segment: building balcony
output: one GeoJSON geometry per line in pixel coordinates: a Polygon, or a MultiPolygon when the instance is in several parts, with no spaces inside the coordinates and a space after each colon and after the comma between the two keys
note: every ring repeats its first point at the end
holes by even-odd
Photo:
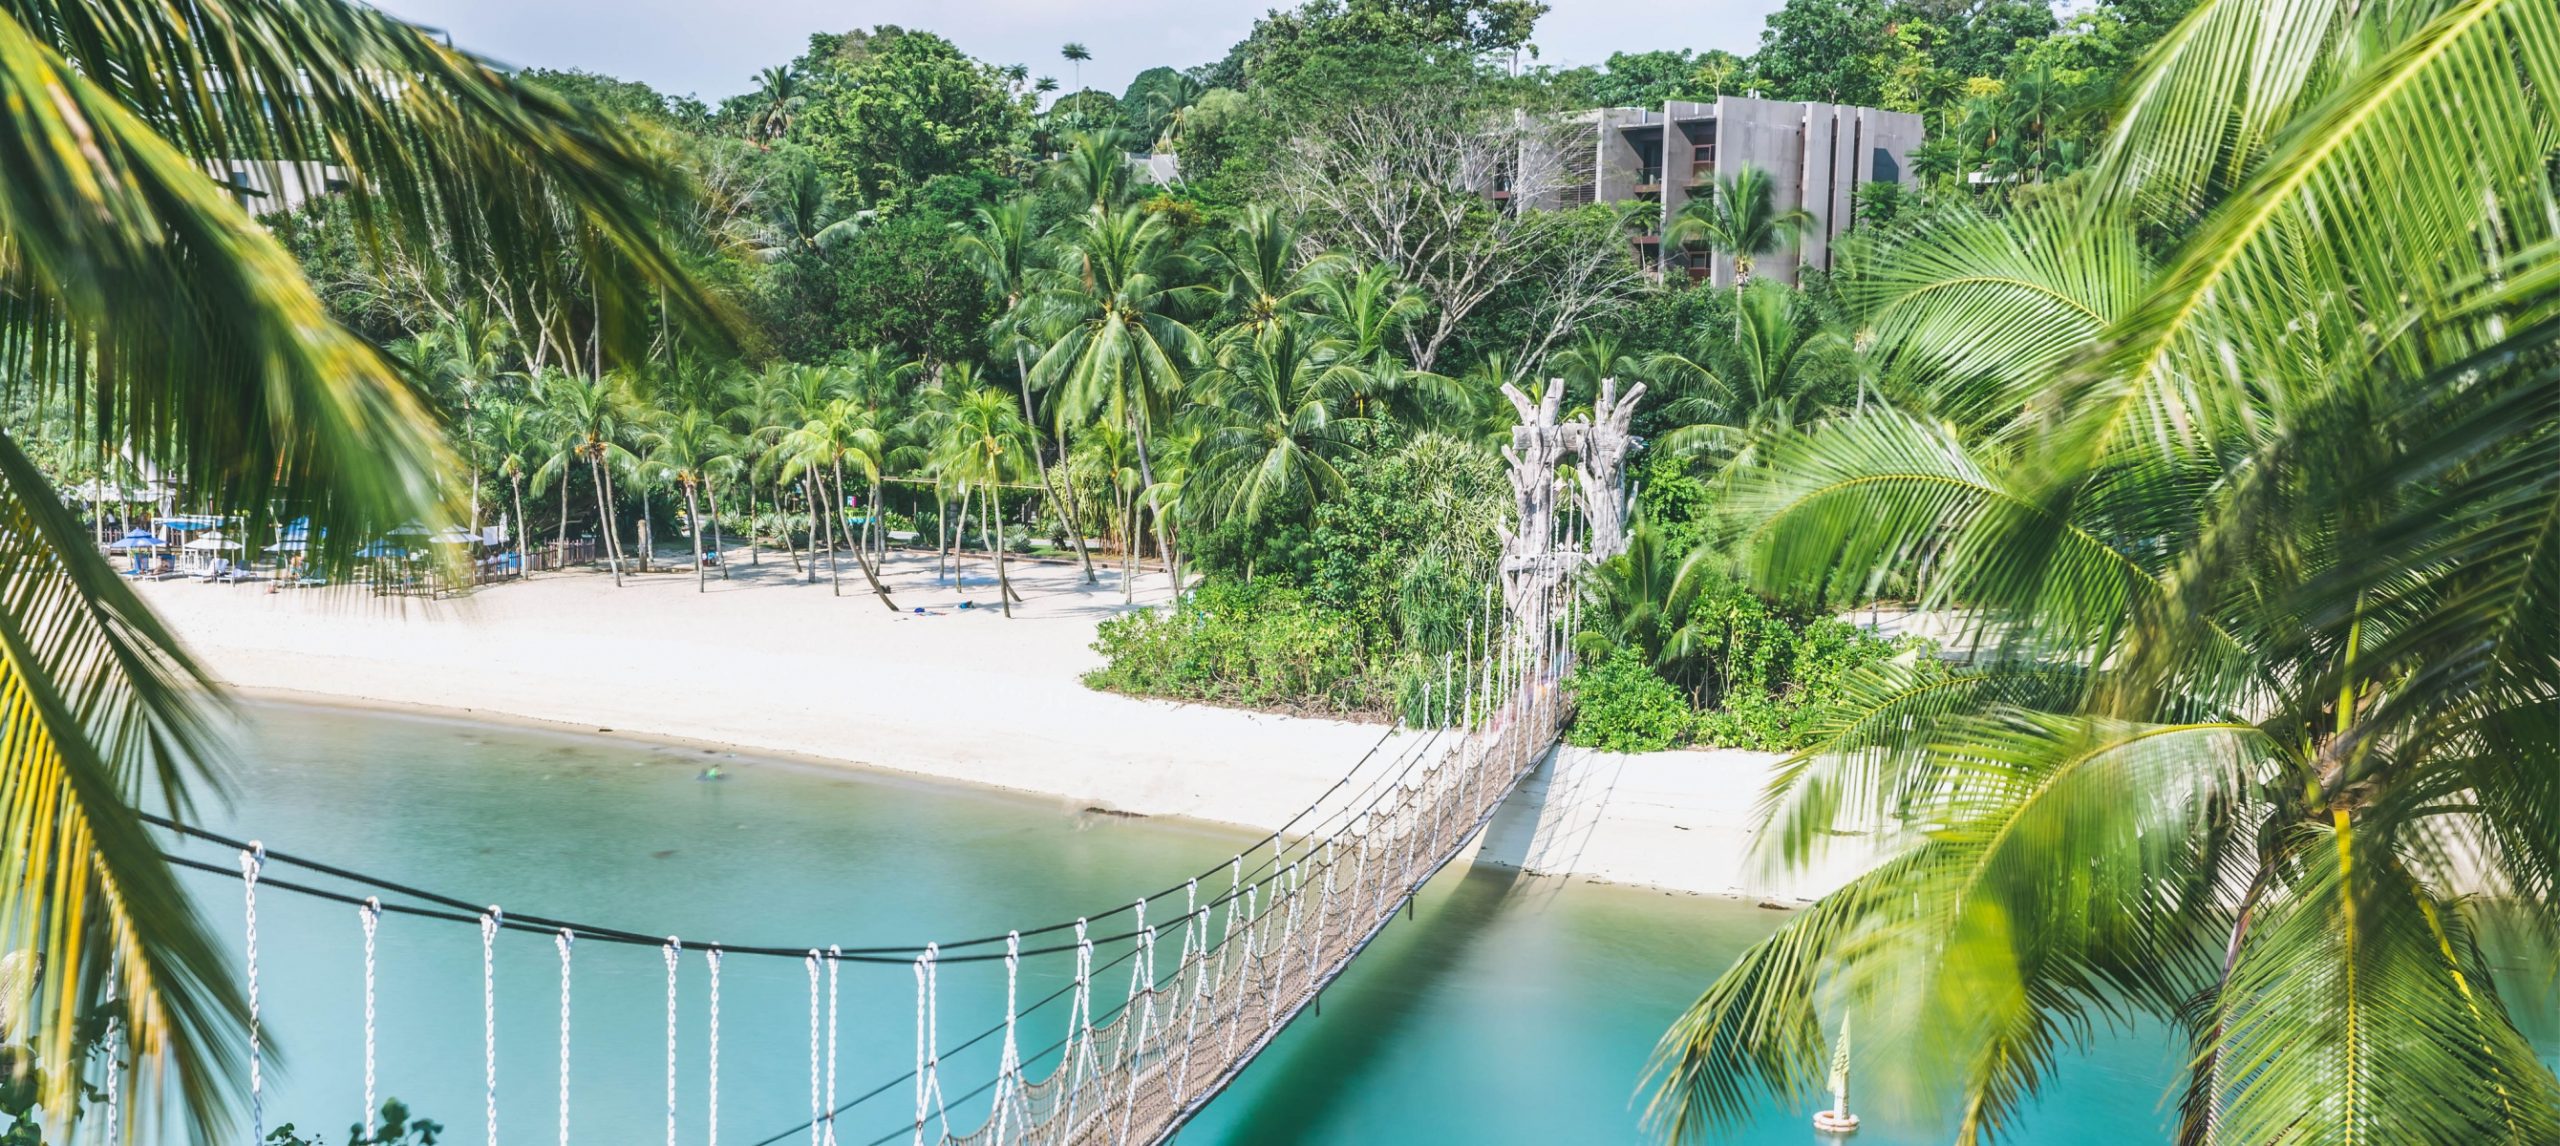
{"type": "Polygon", "coordinates": [[[1658,167],[1641,168],[1637,173],[1635,183],[1635,191],[1639,194],[1658,194],[1662,191],[1663,177],[1663,170],[1658,167]]]}
{"type": "Polygon", "coordinates": [[[1712,184],[1716,177],[1714,162],[1710,160],[1694,163],[1688,175],[1687,186],[1694,188],[1712,184]]]}

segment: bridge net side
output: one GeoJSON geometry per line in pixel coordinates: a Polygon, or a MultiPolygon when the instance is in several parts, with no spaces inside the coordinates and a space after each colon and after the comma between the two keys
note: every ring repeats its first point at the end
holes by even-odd
{"type": "Polygon", "coordinates": [[[1174,948],[1171,959],[1151,959],[1143,939],[1128,996],[1108,1024],[1073,1021],[1055,1065],[1036,1078],[997,1078],[986,1122],[968,1134],[939,1134],[920,1124],[915,1140],[978,1146],[1075,1146],[1159,1142],[1230,1081],[1393,917],[1432,874],[1454,859],[1553,740],[1560,702],[1552,658],[1545,670],[1534,672],[1472,731],[1335,833],[1287,837],[1274,845],[1276,860],[1254,885],[1238,882],[1222,900],[1154,930],[1155,946],[1174,948]]]}

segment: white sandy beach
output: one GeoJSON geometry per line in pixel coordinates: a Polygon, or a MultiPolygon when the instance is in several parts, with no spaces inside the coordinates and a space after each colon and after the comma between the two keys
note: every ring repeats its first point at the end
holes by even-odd
{"type": "MultiPolygon", "coordinates": [[[[936,583],[930,555],[894,556],[887,579],[904,613],[887,612],[848,562],[843,595],[798,580],[780,553],[697,592],[691,573],[636,576],[617,589],[609,575],[584,570],[548,575],[449,601],[174,581],[139,586],[212,673],[254,696],[431,709],[659,737],[873,767],[1052,796],[1068,808],[1199,818],[1267,830],[1278,827],[1348,773],[1386,730],[1379,726],[1136,699],[1088,690],[1078,677],[1100,660],[1089,648],[1098,622],[1122,610],[1115,573],[1088,587],[1074,564],[1018,565],[1016,618],[1001,617],[985,562],[973,561],[967,590],[936,583]]],[[[1801,893],[1804,888],[1763,886],[1738,867],[1749,803],[1767,759],[1757,754],[1676,753],[1630,758],[1566,752],[1561,770],[1527,784],[1486,844],[1486,858],[1549,872],[1708,893],[1801,893]]],[[[1161,600],[1164,578],[1148,575],[1140,601],[1161,600]]]]}

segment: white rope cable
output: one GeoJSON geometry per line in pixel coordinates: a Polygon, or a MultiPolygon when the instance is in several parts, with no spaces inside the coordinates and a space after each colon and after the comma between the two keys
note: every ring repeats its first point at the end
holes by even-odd
{"type": "Polygon", "coordinates": [[[1017,931],[1008,934],[1005,960],[1006,980],[1005,1032],[998,1067],[997,1087],[994,1102],[994,1142],[1000,1146],[1007,1141],[1007,1133],[1011,1126],[1012,1104],[1019,1087],[1020,1062],[1017,1035],[1018,1013],[1018,978],[1020,954],[1020,937],[1017,931]]]}
{"type": "Polygon", "coordinates": [[[560,963],[558,1063],[557,1128],[559,1146],[568,1146],[570,1140],[572,953],[574,934],[567,928],[561,928],[555,933],[554,940],[560,963]]]}
{"type": "Polygon", "coordinates": [[[720,974],[723,952],[716,945],[705,951],[709,976],[707,1122],[706,1146],[717,1146],[719,1125],[720,1034],[720,974]]]}
{"type": "Polygon", "coordinates": [[[245,980],[248,1015],[247,1039],[248,1043],[252,1146],[262,1146],[265,1136],[262,1105],[263,1094],[262,1063],[263,1053],[260,1032],[260,999],[256,886],[264,860],[264,849],[261,843],[252,840],[249,848],[239,855],[244,884],[245,980]]]}
{"type": "Polygon", "coordinates": [[[1182,1061],[1175,1074],[1172,1095],[1174,1106],[1180,1107],[1187,1096],[1190,1071],[1197,1035],[1198,1017],[1208,1003],[1207,988],[1208,949],[1208,913],[1197,905],[1197,878],[1186,881],[1185,962],[1192,966],[1193,982],[1188,1003],[1184,1009],[1185,1023],[1182,1061]]]}
{"type": "MultiPolygon", "coordinates": [[[[1144,925],[1144,899],[1139,904],[1138,922],[1142,928],[1133,964],[1138,965],[1145,984],[1143,1010],[1136,1019],[1134,1046],[1128,1056],[1129,1076],[1120,1127],[1115,1141],[1118,1146],[1126,1146],[1133,1120],[1138,1090],[1142,1077],[1142,1060],[1147,1043],[1152,1035],[1156,1017],[1155,996],[1154,953],[1157,929],[1144,925]]],[[[1126,1031],[1131,1023],[1128,1012],[1124,1010],[1123,1026],[1126,1031]]]]}
{"type": "Polygon", "coordinates": [[[1076,949],[1076,966],[1068,1024],[1069,1049],[1068,1092],[1064,1125],[1071,1134],[1085,1082],[1094,1065],[1090,992],[1092,953],[1087,920],[1080,918],[1075,923],[1076,949]]]}
{"type": "Polygon", "coordinates": [[[680,938],[670,935],[661,949],[666,976],[665,1067],[665,1133],[668,1146],[675,1146],[677,1139],[677,1105],[678,967],[681,950],[680,938]]]}
{"type": "Polygon", "coordinates": [[[363,1102],[360,1124],[368,1138],[374,1133],[376,1114],[377,976],[377,932],[382,911],[379,897],[369,897],[357,908],[363,936],[363,1102]]]}
{"type": "Polygon", "coordinates": [[[822,1146],[825,1115],[821,1086],[821,1052],[820,953],[813,948],[808,951],[804,960],[808,988],[809,1090],[811,1117],[809,1125],[811,1146],[822,1146]]]}
{"type": "Polygon", "coordinates": [[[827,972],[825,1123],[823,1146],[836,1146],[837,1076],[839,1016],[838,1005],[838,982],[841,958],[841,948],[832,944],[828,949],[827,972]]]}
{"type": "Polygon", "coordinates": [[[497,1146],[497,1087],[494,982],[494,939],[503,921],[503,913],[497,905],[492,905],[479,917],[483,954],[484,1080],[485,1091],[484,1128],[486,1146],[497,1146]]]}
{"type": "Polygon", "coordinates": [[[948,1139],[947,1111],[942,1108],[942,1093],[939,1079],[938,1032],[938,945],[929,943],[913,964],[917,990],[917,1004],[914,1145],[924,1146],[924,1130],[929,1114],[940,1112],[943,1118],[937,1142],[948,1139]]]}

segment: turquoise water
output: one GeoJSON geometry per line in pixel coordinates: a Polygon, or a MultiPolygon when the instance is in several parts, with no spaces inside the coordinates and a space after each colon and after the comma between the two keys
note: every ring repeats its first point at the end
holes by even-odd
{"type": "MultiPolygon", "coordinates": [[[[984,934],[1100,908],[1219,863],[1252,837],[1237,830],[1083,813],[1070,804],[628,742],[397,716],[260,706],[230,807],[212,822],[280,849],[529,913],[688,937],[679,982],[678,1141],[706,1141],[707,977],[699,942],[855,947],[984,934]],[[694,775],[715,758],[731,778],[703,784],[694,775]]],[[[1784,916],[1723,900],[1452,869],[1329,991],[1319,1014],[1293,1027],[1181,1137],[1195,1144],[1638,1142],[1637,1084],[1653,1040],[1715,971],[1784,916]]],[[[283,1061],[270,1067],[265,1120],[341,1134],[361,1104],[361,937],[353,908],[269,892],[260,898],[264,1014],[283,1061]]],[[[483,1140],[480,936],[471,926],[386,916],[379,939],[379,1089],[448,1124],[456,1144],[483,1140]]],[[[665,970],[659,950],[585,941],[574,952],[571,1130],[577,1142],[652,1143],[665,1141],[665,970]]],[[[801,962],[734,955],[722,967],[720,1143],[748,1146],[809,1117],[808,993],[801,962]]],[[[556,1140],[558,957],[544,936],[505,933],[496,945],[500,1141],[556,1140]]],[[[2158,1039],[2122,1039],[2064,1070],[2018,1142],[2159,1141],[2174,1060],[2158,1039]]],[[[914,1063],[914,986],[908,966],[844,966],[838,1093],[848,1100],[914,1063]]],[[[1001,1015],[1002,971],[983,963],[943,970],[943,1045],[1001,1015]]],[[[856,1146],[911,1122],[913,1093],[901,1084],[844,1117],[838,1141],[856,1146]]],[[[1726,1142],[1819,1143],[1801,1110],[1774,1106],[1726,1142]]],[[[236,938],[241,910],[238,881],[192,876],[211,919],[236,938]]],[[[945,1063],[955,1097],[992,1074],[994,1039],[945,1063]]],[[[1871,1112],[1858,1146],[1944,1141],[1942,1128],[1892,1126],[1871,1112]]],[[[1044,1047],[1065,1029],[1055,1007],[1024,1020],[1025,1049],[1044,1047]]],[[[1064,982],[1054,958],[1025,969],[1026,1000],[1064,982]]],[[[1126,970],[1096,976],[1112,999],[1125,990],[1126,970]]]]}

